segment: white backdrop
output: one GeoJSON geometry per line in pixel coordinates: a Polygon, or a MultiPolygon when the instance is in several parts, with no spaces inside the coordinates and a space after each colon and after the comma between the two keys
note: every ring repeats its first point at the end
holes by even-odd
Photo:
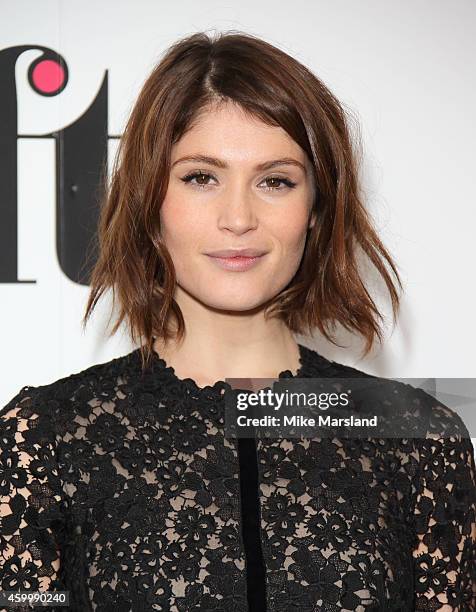
{"type": "MultiPolygon", "coordinates": [[[[368,205],[383,240],[398,263],[406,290],[397,327],[388,327],[385,344],[364,360],[359,359],[361,341],[343,334],[339,338],[347,347],[339,349],[318,336],[299,339],[327,357],[384,377],[476,377],[476,332],[475,238],[475,155],[476,125],[472,109],[476,107],[475,35],[476,5],[472,0],[381,2],[377,0],[294,1],[288,5],[265,0],[225,3],[218,1],[168,3],[149,0],[14,0],[0,0],[0,50],[20,44],[45,45],[64,55],[71,73],[67,88],[54,98],[42,98],[29,87],[25,71],[40,51],[28,51],[19,56],[16,67],[19,134],[45,134],[74,122],[92,102],[101,84],[106,68],[109,72],[109,135],[119,134],[142,83],[167,46],[178,38],[198,30],[240,30],[260,36],[291,54],[311,68],[359,119],[365,148],[364,179],[368,205]]],[[[88,289],[69,280],[58,266],[55,243],[55,186],[54,143],[50,140],[22,138],[18,146],[18,237],[19,279],[37,280],[32,284],[0,284],[1,383],[0,405],[4,404],[23,386],[45,384],[134,349],[125,332],[108,340],[106,325],[111,301],[102,299],[84,335],[80,325],[88,289]]],[[[110,163],[118,141],[110,141],[109,156],[110,163]]]]}

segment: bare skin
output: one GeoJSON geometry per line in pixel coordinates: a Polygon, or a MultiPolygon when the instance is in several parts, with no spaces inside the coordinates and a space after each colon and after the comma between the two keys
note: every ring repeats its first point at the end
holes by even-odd
{"type": "Polygon", "coordinates": [[[228,103],[208,109],[172,149],[172,166],[167,193],[160,212],[162,237],[171,255],[177,275],[176,299],[182,311],[186,326],[186,334],[183,343],[155,341],[154,348],[181,379],[192,378],[201,387],[226,378],[273,378],[286,368],[296,373],[299,367],[299,350],[293,334],[281,320],[264,318],[264,305],[288,285],[298,268],[304,251],[307,232],[315,221],[313,210],[315,190],[311,164],[305,152],[282,128],[269,126],[245,114],[239,106],[228,103]],[[221,269],[205,253],[226,248],[261,248],[267,252],[257,265],[246,271],[238,272],[221,269]],[[207,161],[180,161],[183,157],[200,154],[220,160],[228,166],[222,169],[207,161]],[[266,161],[290,158],[302,164],[281,163],[268,169],[258,170],[256,166],[266,161]],[[183,181],[186,176],[197,173],[198,177],[183,181]],[[283,179],[296,183],[294,187],[287,185],[283,179]]]}

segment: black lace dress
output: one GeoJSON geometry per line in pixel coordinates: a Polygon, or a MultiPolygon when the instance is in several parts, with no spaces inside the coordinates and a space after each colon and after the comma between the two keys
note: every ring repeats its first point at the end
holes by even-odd
{"type": "MultiPolygon", "coordinates": [[[[143,373],[138,350],[44,386],[24,387],[0,412],[1,459],[0,586],[2,590],[70,590],[70,610],[93,610],[121,612],[148,610],[235,612],[254,611],[397,611],[476,610],[476,472],[472,442],[461,418],[417,388],[413,398],[442,424],[446,420],[460,427],[461,435],[405,439],[236,439],[223,436],[225,381],[200,389],[192,379],[181,380],[155,352],[152,366],[143,373]]],[[[297,377],[370,376],[359,370],[330,361],[300,344],[301,364],[297,377]]],[[[279,378],[294,377],[288,369],[279,378]]]]}

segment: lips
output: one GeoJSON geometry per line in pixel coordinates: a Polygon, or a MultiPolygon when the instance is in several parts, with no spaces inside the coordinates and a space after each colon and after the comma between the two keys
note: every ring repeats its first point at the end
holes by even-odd
{"type": "Polygon", "coordinates": [[[225,270],[236,272],[244,272],[254,267],[265,258],[266,252],[258,256],[237,256],[235,252],[234,256],[223,257],[212,255],[214,256],[209,255],[210,260],[215,264],[225,270]]]}
{"type": "Polygon", "coordinates": [[[247,248],[245,249],[224,249],[211,252],[206,254],[212,257],[225,258],[233,258],[237,257],[244,258],[248,257],[249,258],[259,257],[267,253],[264,250],[255,248],[247,248]]]}

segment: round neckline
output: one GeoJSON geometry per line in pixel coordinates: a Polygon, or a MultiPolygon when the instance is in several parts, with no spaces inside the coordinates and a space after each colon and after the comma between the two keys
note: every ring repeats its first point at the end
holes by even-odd
{"type": "MultiPolygon", "coordinates": [[[[231,384],[223,380],[218,380],[211,385],[207,385],[203,387],[199,387],[195,380],[191,378],[181,378],[177,375],[173,366],[167,364],[166,362],[155,349],[152,349],[150,364],[149,368],[154,375],[158,375],[165,384],[165,388],[173,388],[175,393],[186,395],[199,400],[216,402],[218,400],[222,400],[225,392],[232,389],[231,384]]],[[[278,374],[277,379],[295,378],[308,377],[314,374],[312,368],[313,360],[313,356],[321,357],[313,350],[297,342],[299,353],[299,366],[295,374],[289,369],[284,370],[278,374]]],[[[140,348],[136,348],[135,352],[140,361],[140,348]]]]}

